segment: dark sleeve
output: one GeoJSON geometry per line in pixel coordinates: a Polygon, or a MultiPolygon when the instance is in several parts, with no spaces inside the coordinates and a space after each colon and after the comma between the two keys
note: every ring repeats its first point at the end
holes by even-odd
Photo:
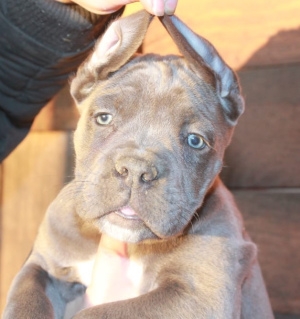
{"type": "Polygon", "coordinates": [[[100,16],[88,12],[75,4],[67,5],[51,0],[0,0],[0,162],[4,159],[22,140],[26,136],[35,117],[43,106],[65,85],[71,73],[75,72],[77,67],[87,56],[95,41],[104,30],[108,23],[122,13],[122,9],[113,15],[100,16]]]}

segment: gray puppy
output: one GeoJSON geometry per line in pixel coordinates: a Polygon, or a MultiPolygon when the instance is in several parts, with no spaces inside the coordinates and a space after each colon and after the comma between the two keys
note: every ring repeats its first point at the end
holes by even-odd
{"type": "Polygon", "coordinates": [[[89,282],[82,275],[81,266],[94,260],[102,232],[128,243],[128,254],[142,267],[142,282],[137,298],[99,305],[79,312],[74,318],[131,318],[179,319],[216,318],[271,319],[273,315],[257,260],[256,248],[245,231],[241,216],[230,193],[218,178],[225,149],[230,142],[233,130],[244,107],[237,78],[209,42],[194,33],[176,17],[165,16],[161,20],[182,53],[184,57],[149,55],[132,58],[144,37],[151,19],[145,11],[114,22],[96,46],[95,51],[80,68],[70,88],[81,115],[74,138],[76,157],[75,179],[61,191],[49,208],[40,229],[31,254],[13,283],[4,315],[4,319],[21,318],[63,318],[66,303],[83,294],[89,282]]]}

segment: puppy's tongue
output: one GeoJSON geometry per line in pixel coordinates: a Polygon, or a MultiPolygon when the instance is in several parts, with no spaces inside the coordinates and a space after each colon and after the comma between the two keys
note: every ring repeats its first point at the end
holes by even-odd
{"type": "Polygon", "coordinates": [[[125,207],[121,209],[120,210],[120,211],[123,215],[133,217],[133,216],[137,216],[136,212],[130,207],[126,206],[128,207],[125,207]]]}

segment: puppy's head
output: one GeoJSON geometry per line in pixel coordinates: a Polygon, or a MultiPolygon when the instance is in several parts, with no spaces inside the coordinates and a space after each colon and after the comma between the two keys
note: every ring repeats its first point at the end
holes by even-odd
{"type": "Polygon", "coordinates": [[[77,213],[97,226],[99,230],[123,241],[134,242],[154,238],[165,238],[181,234],[187,227],[196,210],[200,207],[207,192],[221,169],[224,151],[230,140],[233,128],[243,109],[243,102],[235,74],[223,61],[209,42],[193,33],[188,27],[175,17],[164,17],[162,21],[183,54],[184,57],[148,55],[137,57],[128,62],[142,41],[151,19],[147,13],[140,12],[134,15],[114,22],[97,45],[93,54],[81,67],[71,86],[71,91],[81,113],[74,140],[76,155],[75,181],[78,188],[77,197],[77,213]]]}

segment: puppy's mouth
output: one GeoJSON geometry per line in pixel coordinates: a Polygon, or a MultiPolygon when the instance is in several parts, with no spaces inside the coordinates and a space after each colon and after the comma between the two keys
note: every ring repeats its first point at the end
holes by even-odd
{"type": "Polygon", "coordinates": [[[137,214],[130,206],[127,206],[115,211],[109,213],[114,213],[126,219],[132,220],[141,221],[141,219],[137,214]]]}
{"type": "Polygon", "coordinates": [[[100,231],[109,235],[117,239],[122,241],[136,243],[146,239],[165,239],[176,236],[178,232],[170,232],[166,234],[158,230],[160,230],[155,221],[150,222],[147,218],[145,219],[140,216],[140,212],[128,205],[110,211],[98,217],[94,220],[95,225],[99,227],[100,231]]]}
{"type": "Polygon", "coordinates": [[[122,224],[125,223],[124,225],[128,226],[132,225],[132,226],[136,223],[143,223],[143,221],[138,214],[133,208],[128,205],[120,208],[119,209],[110,211],[101,216],[99,219],[105,218],[107,220],[118,224],[119,223],[121,222],[122,224]]]}

